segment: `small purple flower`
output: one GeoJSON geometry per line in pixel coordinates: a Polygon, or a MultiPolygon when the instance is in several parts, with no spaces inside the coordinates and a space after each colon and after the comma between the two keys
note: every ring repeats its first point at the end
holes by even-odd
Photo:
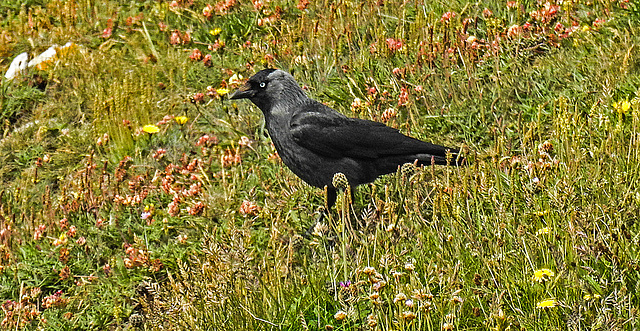
{"type": "Polygon", "coordinates": [[[141,215],[142,219],[145,220],[146,220],[151,217],[151,213],[149,212],[143,212],[141,215]]]}
{"type": "Polygon", "coordinates": [[[348,288],[351,284],[351,281],[347,281],[343,282],[342,281],[339,283],[340,287],[344,288],[348,288]]]}

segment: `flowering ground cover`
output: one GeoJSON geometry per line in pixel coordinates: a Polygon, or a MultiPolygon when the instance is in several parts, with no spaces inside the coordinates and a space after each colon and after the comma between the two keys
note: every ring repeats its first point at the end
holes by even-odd
{"type": "Polygon", "coordinates": [[[490,1],[482,2],[253,0],[195,1],[8,1],[0,3],[0,68],[5,75],[15,57],[26,51],[30,59],[52,48],[53,56],[42,57],[0,85],[0,330],[485,330],[637,330],[640,301],[640,167],[640,7],[631,1],[490,1]],[[251,75],[268,66],[290,71],[308,94],[347,115],[383,122],[417,138],[447,146],[460,146],[468,161],[468,167],[402,167],[398,172],[338,198],[337,208],[318,223],[323,193],[303,183],[282,164],[265,131],[260,111],[247,101],[231,102],[227,96],[251,75]]]}

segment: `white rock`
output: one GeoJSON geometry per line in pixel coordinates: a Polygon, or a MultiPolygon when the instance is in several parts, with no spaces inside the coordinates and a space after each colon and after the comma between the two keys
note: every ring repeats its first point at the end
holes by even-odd
{"type": "Polygon", "coordinates": [[[28,55],[26,52],[24,52],[15,57],[5,75],[5,79],[11,80],[27,67],[28,55]]]}
{"type": "Polygon", "coordinates": [[[55,57],[56,53],[57,53],[56,49],[59,46],[54,44],[49,48],[45,51],[31,60],[28,64],[28,67],[32,67],[35,66],[52,58],[55,57]]]}

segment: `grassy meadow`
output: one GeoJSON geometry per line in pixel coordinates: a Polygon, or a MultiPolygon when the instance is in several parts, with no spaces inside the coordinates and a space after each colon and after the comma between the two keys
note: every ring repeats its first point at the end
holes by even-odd
{"type": "Polygon", "coordinates": [[[223,0],[209,3],[199,0],[155,1],[7,0],[0,3],[0,207],[0,330],[635,330],[640,328],[640,82],[640,6],[632,0],[408,1],[223,0]],[[324,192],[306,185],[282,164],[266,132],[260,110],[247,101],[230,102],[228,95],[255,72],[270,66],[290,71],[310,96],[350,116],[381,121],[419,139],[463,149],[468,167],[402,167],[398,172],[356,189],[354,198],[341,194],[332,213],[318,223],[324,192]],[[3,78],[14,56],[27,51],[31,59],[53,45],[68,44],[51,57],[10,80],[3,78]]]}

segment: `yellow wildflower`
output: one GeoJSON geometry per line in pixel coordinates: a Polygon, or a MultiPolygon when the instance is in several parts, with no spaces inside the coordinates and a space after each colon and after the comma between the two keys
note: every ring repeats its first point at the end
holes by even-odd
{"type": "Polygon", "coordinates": [[[616,102],[613,105],[614,108],[618,113],[625,114],[630,110],[631,106],[631,102],[627,100],[624,100],[616,102]]]}
{"type": "Polygon", "coordinates": [[[549,234],[551,231],[549,227],[545,227],[540,229],[535,233],[538,235],[549,234]]]}
{"type": "Polygon", "coordinates": [[[221,33],[222,29],[220,28],[216,28],[209,31],[209,33],[213,36],[215,36],[221,33]]]}
{"type": "Polygon", "coordinates": [[[549,281],[555,274],[552,270],[548,269],[540,269],[535,271],[533,277],[532,277],[534,281],[540,282],[549,281]]]}
{"type": "Polygon", "coordinates": [[[591,294],[587,294],[583,296],[584,301],[585,300],[589,300],[593,299],[595,300],[600,298],[602,297],[598,294],[597,294],[589,295],[591,294]]]}
{"type": "Polygon", "coordinates": [[[225,88],[218,88],[217,90],[216,88],[216,93],[217,91],[218,95],[222,96],[227,94],[231,91],[229,89],[225,88]]]}
{"type": "Polygon", "coordinates": [[[189,119],[185,116],[178,116],[174,117],[174,118],[177,123],[181,125],[185,124],[188,120],[189,119]]]}
{"type": "Polygon", "coordinates": [[[551,308],[556,307],[558,303],[557,302],[555,299],[547,299],[537,303],[535,307],[543,309],[547,308],[551,308]]]}
{"type": "Polygon", "coordinates": [[[65,233],[62,233],[53,243],[54,246],[66,245],[67,241],[67,237],[65,233]]]}
{"type": "Polygon", "coordinates": [[[143,126],[142,130],[147,133],[151,134],[159,132],[161,130],[155,125],[147,125],[143,126]]]}

